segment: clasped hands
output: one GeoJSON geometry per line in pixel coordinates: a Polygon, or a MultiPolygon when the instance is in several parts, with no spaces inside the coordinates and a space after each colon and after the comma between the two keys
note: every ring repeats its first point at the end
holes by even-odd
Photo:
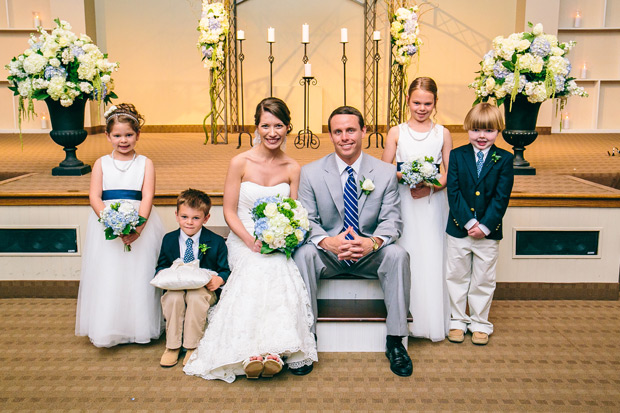
{"type": "Polygon", "coordinates": [[[479,228],[479,224],[477,221],[468,231],[468,235],[476,239],[481,239],[486,237],[485,233],[479,228]]]}
{"type": "MultiPolygon", "coordinates": [[[[339,260],[344,260],[357,261],[372,252],[373,248],[373,242],[370,238],[362,237],[355,233],[352,227],[348,227],[345,231],[333,237],[326,237],[318,243],[320,247],[337,255],[339,260]],[[346,239],[346,235],[351,235],[354,239],[346,239]]],[[[380,247],[384,240],[379,238],[375,238],[380,247]]]]}

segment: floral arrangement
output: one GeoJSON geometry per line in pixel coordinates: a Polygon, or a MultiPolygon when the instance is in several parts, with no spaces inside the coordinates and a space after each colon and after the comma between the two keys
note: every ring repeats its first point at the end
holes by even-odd
{"type": "Polygon", "coordinates": [[[284,252],[289,259],[294,249],[300,246],[306,238],[310,230],[307,210],[297,201],[290,198],[285,198],[279,196],[274,196],[261,198],[256,201],[251,212],[254,223],[254,234],[257,240],[262,241],[261,253],[267,254],[277,251],[284,252]]]}
{"type": "Polygon", "coordinates": [[[223,64],[225,55],[224,51],[229,28],[228,15],[224,5],[220,2],[210,4],[207,0],[203,0],[202,5],[202,14],[197,29],[200,33],[197,46],[201,50],[203,57],[204,67],[210,69],[218,67],[218,64],[223,64]]]}
{"type": "Polygon", "coordinates": [[[107,103],[113,98],[117,98],[111,76],[112,72],[118,69],[118,63],[109,62],[106,54],[102,53],[86,34],[78,36],[73,33],[68,22],[55,19],[56,27],[49,34],[43,28],[38,28],[39,36],[32,35],[28,42],[30,46],[24,53],[14,58],[5,67],[10,73],[8,77],[9,87],[19,98],[20,128],[22,118],[35,114],[33,100],[44,100],[50,98],[60,102],[62,106],[68,107],[72,105],[75,99],[91,99],[107,103]],[[28,106],[24,107],[24,100],[28,100],[28,106]]]}
{"type": "Polygon", "coordinates": [[[417,184],[424,183],[430,185],[434,185],[438,186],[441,185],[438,180],[441,176],[436,165],[435,166],[433,157],[420,157],[408,162],[403,162],[399,169],[402,174],[400,182],[407,185],[411,188],[416,188],[417,184]]]}
{"type": "MultiPolygon", "coordinates": [[[[121,201],[105,207],[101,212],[99,220],[105,227],[104,232],[107,240],[112,240],[122,235],[128,235],[135,231],[136,227],[140,226],[146,222],[146,219],[138,214],[134,207],[130,202],[125,201],[121,201]]],[[[125,245],[125,251],[131,251],[131,245],[125,245]]]]}
{"type": "Polygon", "coordinates": [[[570,62],[566,56],[575,45],[575,41],[565,42],[559,42],[556,36],[543,33],[543,27],[540,23],[535,25],[528,23],[532,31],[512,34],[506,38],[499,36],[492,41],[493,49],[488,52],[480,63],[481,69],[479,75],[469,87],[475,89],[476,99],[474,103],[485,102],[491,98],[495,99],[498,106],[504,102],[509,94],[512,103],[518,94],[526,96],[528,101],[532,103],[542,102],[550,98],[560,98],[562,107],[570,95],[587,96],[585,90],[577,85],[574,77],[570,76],[571,66],[570,62]]]}
{"type": "Polygon", "coordinates": [[[392,46],[396,46],[395,63],[400,65],[406,68],[411,62],[412,56],[416,54],[422,43],[418,36],[419,32],[419,26],[418,22],[419,14],[419,7],[416,5],[409,8],[402,7],[397,9],[393,17],[390,29],[392,46]]]}

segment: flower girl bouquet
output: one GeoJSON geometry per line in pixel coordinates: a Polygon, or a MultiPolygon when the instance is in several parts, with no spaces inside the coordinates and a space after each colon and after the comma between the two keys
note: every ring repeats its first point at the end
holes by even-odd
{"type": "Polygon", "coordinates": [[[290,198],[285,198],[278,196],[265,197],[257,200],[252,210],[252,217],[254,221],[254,234],[257,240],[262,241],[261,254],[268,254],[277,251],[284,252],[289,259],[295,248],[299,247],[305,240],[309,232],[308,212],[299,202],[290,198]]]}
{"type": "Polygon", "coordinates": [[[437,167],[434,163],[433,157],[420,157],[408,162],[403,162],[400,168],[402,175],[400,182],[407,185],[411,188],[415,188],[418,184],[423,183],[429,185],[440,185],[438,178],[441,176],[437,167]]]}
{"type": "MultiPolygon", "coordinates": [[[[99,220],[105,227],[104,233],[107,240],[111,240],[115,239],[121,235],[128,235],[135,231],[136,227],[140,226],[146,222],[146,218],[140,216],[131,203],[124,201],[119,201],[108,206],[101,212],[101,216],[99,220]]],[[[125,245],[125,251],[131,251],[131,245],[125,245]]]]}

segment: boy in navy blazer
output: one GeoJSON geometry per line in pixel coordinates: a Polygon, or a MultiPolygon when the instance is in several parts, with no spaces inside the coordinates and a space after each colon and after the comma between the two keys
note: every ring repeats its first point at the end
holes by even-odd
{"type": "Polygon", "coordinates": [[[470,143],[452,150],[450,155],[447,184],[447,192],[450,212],[447,224],[447,252],[446,281],[451,303],[451,319],[448,340],[459,343],[463,341],[466,330],[472,331],[472,343],[480,345],[487,345],[489,336],[493,331],[493,325],[487,320],[496,284],[496,266],[499,249],[499,242],[502,238],[502,219],[507,209],[514,179],[512,154],[493,145],[504,124],[500,110],[489,103],[480,103],[472,108],[466,116],[464,127],[468,132],[470,143]],[[465,311],[469,303],[469,316],[465,311]]]}
{"type": "Polygon", "coordinates": [[[171,367],[177,364],[181,345],[187,350],[183,363],[185,365],[202,337],[204,332],[208,310],[217,300],[216,293],[226,281],[230,273],[227,248],[224,239],[203,226],[210,217],[211,200],[207,194],[199,190],[189,189],[180,194],[177,199],[176,220],[181,228],[164,235],[156,272],[170,267],[176,259],[180,258],[189,263],[198,257],[199,266],[217,272],[205,287],[189,290],[168,290],[161,298],[162,309],[166,323],[166,349],[160,360],[161,367],[171,367]]]}

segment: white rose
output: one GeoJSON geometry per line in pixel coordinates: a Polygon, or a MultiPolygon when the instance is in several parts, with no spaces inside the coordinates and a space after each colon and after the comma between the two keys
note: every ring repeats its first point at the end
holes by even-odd
{"type": "Polygon", "coordinates": [[[299,229],[295,230],[295,235],[299,242],[303,241],[304,237],[303,231],[299,229]]]}
{"type": "Polygon", "coordinates": [[[532,33],[537,36],[543,34],[543,26],[540,22],[533,27],[532,33]]]}
{"type": "Polygon", "coordinates": [[[362,184],[362,190],[367,191],[373,191],[375,188],[375,186],[371,179],[365,179],[362,184]]]}
{"type": "Polygon", "coordinates": [[[431,164],[429,163],[424,163],[420,168],[420,172],[423,176],[428,177],[433,175],[436,171],[435,167],[431,164]]]}
{"type": "Polygon", "coordinates": [[[274,240],[275,238],[273,232],[272,232],[269,230],[264,230],[262,234],[263,239],[266,243],[271,244],[274,240]]]}
{"type": "Polygon", "coordinates": [[[274,203],[268,203],[264,209],[264,213],[266,217],[274,217],[277,212],[277,205],[274,203]]]}
{"type": "Polygon", "coordinates": [[[125,215],[127,215],[133,212],[134,211],[134,207],[129,203],[125,202],[123,202],[118,209],[118,211],[125,215]]]}
{"type": "Polygon", "coordinates": [[[53,58],[49,60],[49,64],[54,67],[59,67],[61,63],[57,58],[53,58]]]}

